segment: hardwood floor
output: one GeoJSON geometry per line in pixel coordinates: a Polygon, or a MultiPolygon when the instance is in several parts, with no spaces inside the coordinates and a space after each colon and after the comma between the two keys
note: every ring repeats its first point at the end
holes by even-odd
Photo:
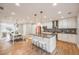
{"type": "MultiPolygon", "coordinates": [[[[24,41],[18,41],[13,44],[12,42],[3,42],[5,43],[1,42],[0,43],[0,55],[79,55],[79,50],[76,45],[64,42],[60,41],[57,41],[57,42],[56,46],[57,44],[55,51],[51,54],[49,54],[37,47],[32,45],[31,40],[32,39],[27,39],[24,41]]],[[[53,45],[52,44],[52,46],[53,46],[53,45]]]]}
{"type": "Polygon", "coordinates": [[[79,50],[75,44],[65,42],[61,41],[57,41],[57,45],[58,51],[56,54],[60,54],[67,55],[79,55],[79,50]]]}

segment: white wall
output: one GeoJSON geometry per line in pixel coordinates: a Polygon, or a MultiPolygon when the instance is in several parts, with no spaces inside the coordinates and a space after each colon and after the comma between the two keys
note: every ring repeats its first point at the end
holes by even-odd
{"type": "Polygon", "coordinates": [[[23,24],[18,24],[18,33],[19,31],[22,35],[23,33],[23,24]]]}
{"type": "Polygon", "coordinates": [[[26,34],[32,34],[32,24],[26,24],[26,34]]]}
{"type": "Polygon", "coordinates": [[[78,13],[77,20],[77,41],[76,39],[77,43],[78,49],[79,47],[79,15],[78,13]]]}
{"type": "Polygon", "coordinates": [[[36,24],[33,24],[32,27],[32,34],[35,34],[36,33],[35,28],[36,30],[36,24]]]}
{"type": "Polygon", "coordinates": [[[30,24],[23,24],[23,28],[20,29],[23,29],[23,34],[25,35],[29,34],[33,34],[34,30],[34,25],[30,24]]]}
{"type": "Polygon", "coordinates": [[[26,35],[26,24],[23,24],[23,35],[26,35]]]}

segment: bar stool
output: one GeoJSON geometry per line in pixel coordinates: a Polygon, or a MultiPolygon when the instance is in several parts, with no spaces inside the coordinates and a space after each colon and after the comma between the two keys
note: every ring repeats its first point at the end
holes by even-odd
{"type": "Polygon", "coordinates": [[[32,49],[33,49],[33,46],[35,45],[37,45],[38,40],[37,39],[35,35],[33,38],[32,36],[32,44],[33,44],[34,44],[34,45],[33,45],[32,46],[32,49]]]}
{"type": "Polygon", "coordinates": [[[40,47],[40,40],[42,40],[42,38],[40,37],[38,37],[38,41],[37,46],[40,47]]]}
{"type": "Polygon", "coordinates": [[[36,45],[38,40],[37,41],[37,37],[35,36],[33,37],[32,38],[32,43],[36,45]]]}
{"type": "Polygon", "coordinates": [[[41,50],[41,55],[43,51],[44,50],[46,49],[46,43],[42,41],[39,41],[41,50]],[[43,50],[42,51],[42,49],[43,49],[43,50]]]}
{"type": "Polygon", "coordinates": [[[48,53],[47,54],[48,50],[48,45],[49,41],[48,38],[43,38],[43,42],[45,42],[43,46],[43,48],[46,52],[47,55],[48,53]]]}

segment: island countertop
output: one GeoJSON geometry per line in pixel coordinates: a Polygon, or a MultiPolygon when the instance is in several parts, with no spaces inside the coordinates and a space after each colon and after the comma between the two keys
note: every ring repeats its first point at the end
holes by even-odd
{"type": "Polygon", "coordinates": [[[56,34],[40,34],[38,35],[34,34],[34,36],[36,36],[46,38],[50,38],[54,36],[56,36],[56,34]]]}

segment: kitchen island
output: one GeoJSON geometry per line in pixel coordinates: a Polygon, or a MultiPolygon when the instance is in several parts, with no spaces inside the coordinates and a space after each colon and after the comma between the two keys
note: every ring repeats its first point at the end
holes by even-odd
{"type": "Polygon", "coordinates": [[[46,34],[42,34],[40,35],[33,35],[32,40],[32,44],[33,44],[42,49],[49,53],[51,53],[55,50],[56,46],[56,35],[55,34],[51,35],[46,35],[48,34],[44,35],[46,34]]]}

